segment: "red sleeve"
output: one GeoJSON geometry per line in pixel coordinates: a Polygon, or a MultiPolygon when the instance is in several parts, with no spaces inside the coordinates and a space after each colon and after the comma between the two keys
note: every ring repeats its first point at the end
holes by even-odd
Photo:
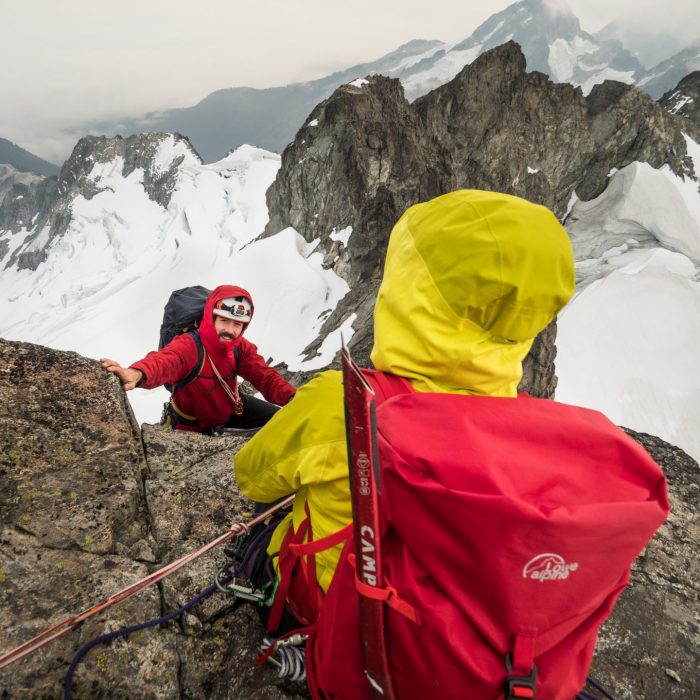
{"type": "Polygon", "coordinates": [[[263,396],[266,400],[279,405],[286,405],[295,394],[296,388],[288,382],[275,370],[267,365],[257,351],[257,346],[243,338],[239,346],[240,352],[237,369],[237,373],[252,384],[263,396]]]}
{"type": "Polygon", "coordinates": [[[144,381],[140,384],[140,388],[151,389],[167,384],[174,384],[187,375],[194,367],[198,358],[197,346],[190,334],[183,334],[175,337],[167,346],[160,350],[148,353],[144,358],[132,364],[131,368],[137,369],[143,372],[145,376],[144,381]]]}

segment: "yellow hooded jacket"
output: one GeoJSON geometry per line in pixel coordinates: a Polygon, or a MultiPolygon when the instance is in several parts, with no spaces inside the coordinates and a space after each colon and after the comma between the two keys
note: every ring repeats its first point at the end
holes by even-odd
{"type": "MultiPolygon", "coordinates": [[[[376,302],[374,344],[371,357],[376,369],[406,377],[417,391],[516,397],[523,361],[535,337],[568,301],[574,290],[574,263],[569,237],[552,213],[546,208],[509,195],[463,189],[409,208],[395,225],[388,246],[383,279],[376,302]]],[[[278,413],[235,457],[235,473],[243,495],[260,502],[270,502],[296,492],[293,511],[276,530],[267,552],[276,553],[292,520],[295,530],[306,517],[304,504],[308,502],[314,540],[333,534],[351,521],[351,514],[341,372],[322,372],[297,392],[294,400],[278,413]]],[[[318,581],[325,592],[330,585],[342,545],[316,555],[318,581]]]]}

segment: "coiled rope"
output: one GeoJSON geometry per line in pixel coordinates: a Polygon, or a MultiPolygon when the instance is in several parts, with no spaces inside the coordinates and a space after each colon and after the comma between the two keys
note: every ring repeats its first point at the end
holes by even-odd
{"type": "Polygon", "coordinates": [[[266,636],[259,647],[264,656],[272,646],[273,650],[266,656],[266,661],[277,667],[277,674],[279,678],[283,678],[293,681],[306,681],[306,656],[305,643],[307,638],[306,634],[294,634],[288,637],[276,640],[266,636]]]}

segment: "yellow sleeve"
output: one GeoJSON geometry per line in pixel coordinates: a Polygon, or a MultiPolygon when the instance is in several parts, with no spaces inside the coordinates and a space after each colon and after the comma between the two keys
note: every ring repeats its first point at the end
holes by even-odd
{"type": "Polygon", "coordinates": [[[234,459],[235,475],[241,491],[246,497],[259,502],[271,502],[309,486],[347,477],[347,461],[342,393],[342,374],[338,371],[328,371],[316,375],[309,383],[298,390],[293,400],[276,414],[239,452],[234,459]]]}
{"type": "MultiPolygon", "coordinates": [[[[292,514],[277,527],[268,549],[269,554],[278,551],[283,537],[292,522],[296,529],[306,517],[305,505],[309,509],[314,539],[320,539],[338,531],[351,521],[352,514],[346,448],[342,382],[342,374],[337,370],[319,374],[297,392],[293,400],[273,417],[234,458],[235,475],[242,493],[257,502],[270,502],[296,492],[292,514]]],[[[325,591],[330,585],[342,546],[339,545],[316,555],[316,569],[318,580],[325,591]]]]}

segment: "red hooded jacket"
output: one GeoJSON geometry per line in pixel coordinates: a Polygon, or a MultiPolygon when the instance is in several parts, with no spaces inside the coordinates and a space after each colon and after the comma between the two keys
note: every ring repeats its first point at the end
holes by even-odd
{"type": "MultiPolygon", "coordinates": [[[[235,388],[237,374],[247,380],[260,392],[266,400],[279,405],[285,405],[294,396],[296,389],[265,363],[264,359],[258,354],[256,346],[243,337],[248,324],[244,325],[242,332],[233,342],[221,343],[214,328],[213,310],[215,303],[221,299],[239,296],[245,296],[253,307],[252,299],[248,291],[236,286],[224,285],[216,288],[207,298],[199,333],[205,352],[204,366],[196,379],[175,392],[174,400],[179,412],[197,420],[194,425],[179,424],[177,428],[199,430],[224,423],[233,413],[232,401],[220,384],[211,367],[212,359],[221,375],[231,387],[235,388]],[[239,350],[237,363],[233,351],[237,346],[239,350]]],[[[132,368],[139,370],[145,375],[140,387],[150,389],[167,384],[175,384],[186,376],[198,362],[198,349],[195,341],[188,333],[176,337],[161,350],[148,353],[143,359],[131,364],[132,368]]]]}

